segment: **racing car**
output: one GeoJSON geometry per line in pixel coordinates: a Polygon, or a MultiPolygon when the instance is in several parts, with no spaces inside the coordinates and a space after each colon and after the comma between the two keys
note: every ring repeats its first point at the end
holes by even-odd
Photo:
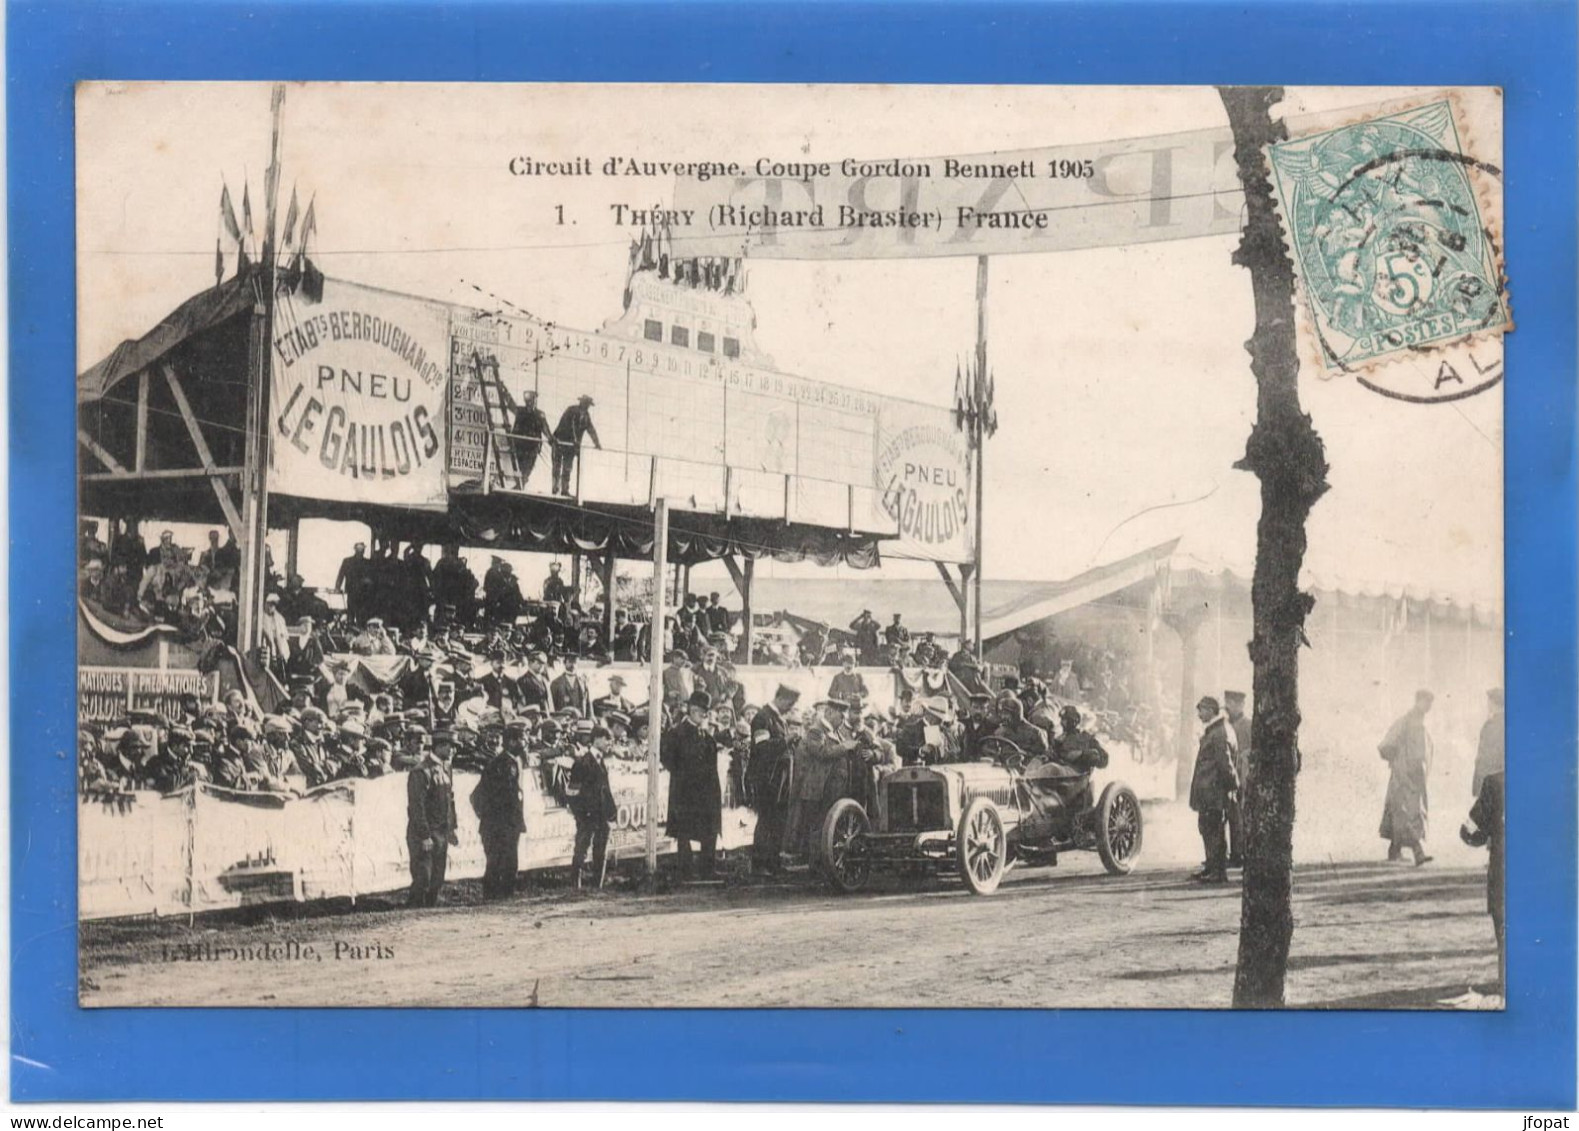
{"type": "Polygon", "coordinates": [[[983,740],[980,761],[904,767],[884,775],[877,787],[875,816],[853,798],[840,799],[827,813],[820,834],[818,864],[833,889],[851,894],[864,888],[875,869],[939,873],[955,870],[970,891],[981,896],[994,892],[1011,864],[1053,864],[1061,851],[1095,850],[1109,874],[1127,874],[1133,867],[1143,844],[1142,812],[1135,792],[1121,782],[1108,783],[1093,804],[1090,771],[1075,770],[1051,760],[1029,761],[1024,751],[1008,739],[992,737],[983,740]]]}

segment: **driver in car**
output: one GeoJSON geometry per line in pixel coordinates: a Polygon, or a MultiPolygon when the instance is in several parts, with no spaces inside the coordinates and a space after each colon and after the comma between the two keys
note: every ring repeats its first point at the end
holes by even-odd
{"type": "Polygon", "coordinates": [[[1051,755],[1053,759],[1078,771],[1083,772],[1106,767],[1110,757],[1095,736],[1081,730],[1081,711],[1076,707],[1069,705],[1062,708],[1058,715],[1063,731],[1052,744],[1051,755]]]}
{"type": "Polygon", "coordinates": [[[1023,706],[1019,698],[1012,694],[1006,694],[999,700],[999,711],[1000,723],[993,736],[1011,741],[1030,759],[1047,756],[1049,749],[1044,730],[1025,719],[1023,706]]]}

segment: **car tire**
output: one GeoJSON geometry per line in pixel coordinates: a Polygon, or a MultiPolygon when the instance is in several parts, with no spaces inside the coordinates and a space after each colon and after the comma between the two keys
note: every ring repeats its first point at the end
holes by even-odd
{"type": "Polygon", "coordinates": [[[836,802],[825,818],[818,842],[818,867],[833,889],[841,894],[852,894],[865,887],[870,877],[870,864],[863,856],[858,842],[870,829],[870,822],[862,806],[852,799],[846,798],[836,802]]]}
{"type": "Polygon", "coordinates": [[[1141,850],[1143,841],[1143,819],[1138,798],[1130,788],[1115,782],[1107,784],[1100,797],[1096,810],[1096,845],[1099,856],[1108,873],[1118,875],[1127,874],[1132,870],[1141,850]]]}
{"type": "Polygon", "coordinates": [[[970,802],[962,815],[955,837],[956,856],[962,880],[974,895],[988,895],[996,891],[1006,870],[1009,852],[1007,832],[999,809],[989,798],[977,797],[970,802]]]}

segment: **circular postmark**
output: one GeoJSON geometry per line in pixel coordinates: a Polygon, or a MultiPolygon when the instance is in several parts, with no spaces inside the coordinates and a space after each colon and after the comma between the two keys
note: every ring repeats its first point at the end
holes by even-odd
{"type": "Polygon", "coordinates": [[[1459,347],[1499,332],[1510,324],[1501,271],[1501,250],[1484,216],[1474,177],[1500,178],[1500,169],[1459,152],[1451,105],[1441,101],[1394,116],[1364,121],[1273,147],[1273,154],[1286,222],[1323,368],[1330,374],[1350,374],[1374,392],[1414,402],[1463,399],[1496,384],[1502,377],[1500,349],[1467,358],[1459,347]]]}

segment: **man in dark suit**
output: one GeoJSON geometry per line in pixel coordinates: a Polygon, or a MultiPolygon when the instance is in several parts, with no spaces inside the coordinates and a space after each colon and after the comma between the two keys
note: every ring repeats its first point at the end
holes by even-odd
{"type": "Polygon", "coordinates": [[[589,720],[592,716],[590,690],[585,677],[576,671],[577,657],[573,654],[564,656],[565,671],[550,684],[550,689],[553,709],[556,713],[568,707],[574,709],[581,718],[589,720]]]}
{"type": "Polygon", "coordinates": [[[590,395],[582,395],[576,403],[566,408],[553,435],[553,491],[557,494],[571,495],[571,480],[583,437],[589,436],[596,447],[601,449],[601,443],[589,413],[595,402],[590,395]]]}
{"type": "Polygon", "coordinates": [[[447,726],[435,729],[432,748],[417,767],[407,775],[408,813],[407,841],[412,881],[407,907],[435,907],[445,879],[448,847],[458,844],[456,813],[450,764],[454,749],[454,734],[447,726]]]}
{"type": "Polygon", "coordinates": [[[527,723],[521,719],[506,724],[503,748],[488,761],[471,796],[471,803],[479,821],[479,830],[486,861],[481,891],[485,900],[502,899],[514,894],[519,866],[519,843],[525,828],[522,805],[521,772],[527,758],[527,723]]]}
{"type": "Polygon", "coordinates": [[[528,659],[528,670],[517,679],[514,700],[518,712],[529,706],[536,705],[546,713],[553,709],[550,684],[547,674],[547,654],[539,649],[531,653],[528,659]]]}
{"type": "Polygon", "coordinates": [[[570,791],[569,805],[576,825],[572,867],[576,887],[584,886],[582,871],[590,847],[592,855],[592,886],[600,888],[603,884],[607,845],[611,824],[617,813],[605,760],[613,737],[606,727],[583,722],[582,726],[590,726],[590,731],[577,739],[577,752],[568,776],[570,791]]]}
{"type": "Polygon", "coordinates": [[[714,633],[722,633],[727,635],[730,631],[732,618],[729,610],[721,606],[721,598],[719,592],[712,592],[710,596],[710,604],[706,610],[710,631],[714,633]]]}
{"type": "Polygon", "coordinates": [[[366,556],[366,543],[359,542],[354,545],[353,554],[343,559],[337,574],[334,589],[345,595],[347,612],[353,622],[360,623],[365,617],[365,584],[371,565],[366,556]]]}
{"type": "Polygon", "coordinates": [[[717,842],[721,830],[722,792],[718,769],[719,742],[708,720],[713,700],[707,691],[699,689],[693,692],[686,705],[686,717],[661,738],[661,764],[670,773],[666,832],[677,841],[677,864],[680,879],[691,879],[691,841],[699,842],[701,856],[700,879],[713,879],[717,842]]]}
{"type": "Polygon", "coordinates": [[[488,669],[478,682],[487,700],[488,707],[494,710],[502,710],[504,697],[510,682],[503,670],[506,658],[504,652],[494,652],[488,656],[488,669]]]}
{"type": "Polygon", "coordinates": [[[524,489],[534,469],[541,452],[542,444],[550,437],[550,426],[546,416],[539,406],[536,390],[526,390],[523,395],[522,402],[515,410],[510,432],[510,442],[516,467],[516,489],[524,489]]]}
{"type": "Polygon", "coordinates": [[[1238,780],[1233,758],[1232,730],[1215,697],[1206,696],[1197,703],[1197,714],[1205,728],[1201,736],[1190,791],[1190,808],[1198,813],[1198,829],[1203,841],[1206,859],[1202,869],[1192,875],[1192,879],[1207,883],[1224,883],[1227,879],[1226,873],[1228,852],[1226,832],[1227,812],[1238,792],[1238,780]]]}
{"type": "Polygon", "coordinates": [[[789,744],[786,717],[800,697],[800,692],[785,684],[780,684],[771,703],[760,709],[751,723],[751,741],[746,780],[749,803],[757,817],[751,855],[753,872],[767,875],[780,875],[783,871],[781,857],[787,800],[786,786],[789,773],[789,744]]]}

